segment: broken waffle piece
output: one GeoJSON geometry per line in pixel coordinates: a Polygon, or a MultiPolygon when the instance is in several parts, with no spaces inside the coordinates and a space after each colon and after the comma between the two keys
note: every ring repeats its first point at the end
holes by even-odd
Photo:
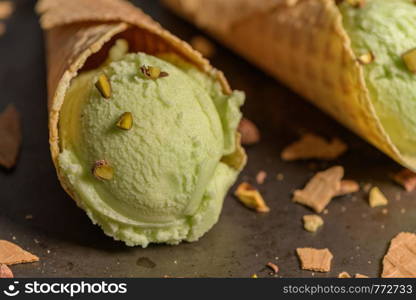
{"type": "Polygon", "coordinates": [[[240,131],[241,137],[241,144],[244,145],[252,145],[257,144],[260,140],[260,133],[256,125],[251,121],[245,118],[243,118],[240,122],[238,128],[239,133],[240,131]]]}
{"type": "Polygon", "coordinates": [[[304,229],[307,231],[312,232],[316,232],[324,223],[323,219],[318,215],[304,215],[303,217],[304,229]]]}
{"type": "Polygon", "coordinates": [[[360,190],[360,186],[359,183],[353,180],[342,180],[340,184],[340,188],[338,192],[337,192],[335,196],[342,196],[351,194],[359,191],[360,190]]]}
{"type": "Polygon", "coordinates": [[[264,183],[266,178],[267,178],[267,173],[264,171],[262,170],[258,172],[256,176],[256,180],[257,184],[262,184],[264,183]]]}
{"type": "Polygon", "coordinates": [[[380,206],[384,206],[388,204],[388,200],[380,190],[378,187],[374,187],[370,190],[369,195],[369,204],[372,208],[380,206]]]}
{"type": "Polygon", "coordinates": [[[270,211],[259,191],[253,187],[253,186],[246,182],[244,182],[240,184],[235,192],[235,196],[247,207],[255,210],[258,212],[265,213],[270,211]]]}
{"type": "Polygon", "coordinates": [[[416,235],[412,233],[401,232],[391,240],[390,246],[387,253],[383,259],[383,267],[382,278],[416,278],[416,235]]]}
{"type": "Polygon", "coordinates": [[[0,278],[14,278],[13,272],[11,270],[8,266],[4,264],[0,264],[0,278]]]}
{"type": "Polygon", "coordinates": [[[38,257],[24,250],[15,244],[7,241],[5,240],[0,240],[0,264],[11,265],[23,263],[27,263],[39,261],[38,257]]]}
{"type": "Polygon", "coordinates": [[[297,190],[294,192],[293,201],[307,206],[311,208],[317,212],[317,213],[321,213],[330,202],[340,189],[341,180],[344,174],[344,168],[341,166],[335,166],[323,171],[317,173],[307,184],[303,190],[297,190]]]}
{"type": "Polygon", "coordinates": [[[13,167],[16,163],[21,143],[21,131],[20,116],[17,110],[14,105],[9,105],[0,115],[0,165],[4,166],[4,167],[9,169],[13,167]]]}
{"type": "Polygon", "coordinates": [[[0,1],[0,19],[6,19],[10,17],[13,12],[14,8],[13,3],[10,1],[0,1]]]}
{"type": "Polygon", "coordinates": [[[213,43],[203,36],[196,36],[191,39],[190,43],[193,48],[199,52],[205,57],[207,58],[211,58],[215,55],[216,51],[216,49],[213,43]]]}
{"type": "Polygon", "coordinates": [[[323,249],[305,248],[297,248],[296,251],[301,263],[301,268],[305,270],[309,270],[319,272],[329,272],[331,268],[331,263],[333,256],[331,252],[327,248],[323,249]]]}
{"type": "Polygon", "coordinates": [[[347,146],[344,142],[337,138],[335,138],[329,142],[322,137],[318,136],[314,134],[305,134],[299,140],[288,146],[282,151],[281,156],[282,160],[286,161],[305,160],[310,159],[333,160],[337,158],[347,151],[347,146]]]}
{"type": "Polygon", "coordinates": [[[415,190],[416,186],[416,173],[408,169],[403,169],[403,170],[393,175],[392,178],[394,181],[404,187],[404,189],[408,192],[415,190]]]}
{"type": "Polygon", "coordinates": [[[351,278],[351,275],[347,272],[344,271],[338,274],[338,278],[351,278]]]}

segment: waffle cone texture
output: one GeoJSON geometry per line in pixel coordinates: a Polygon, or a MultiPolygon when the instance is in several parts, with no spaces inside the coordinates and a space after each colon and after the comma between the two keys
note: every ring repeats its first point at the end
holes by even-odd
{"type": "Polygon", "coordinates": [[[364,77],[364,71],[352,49],[350,40],[343,26],[341,14],[334,0],[260,0],[256,1],[246,0],[163,0],[165,4],[177,13],[211,34],[221,42],[284,83],[324,111],[398,162],[416,171],[416,158],[403,155],[393,143],[383,127],[375,111],[364,77]]]}

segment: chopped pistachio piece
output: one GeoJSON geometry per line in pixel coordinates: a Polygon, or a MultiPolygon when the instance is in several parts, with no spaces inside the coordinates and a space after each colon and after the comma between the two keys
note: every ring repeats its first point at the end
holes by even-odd
{"type": "Polygon", "coordinates": [[[110,180],[112,179],[114,175],[114,171],[112,167],[109,165],[107,161],[103,160],[99,160],[94,163],[93,170],[92,169],[93,174],[97,179],[102,180],[110,180]]]}
{"type": "Polygon", "coordinates": [[[97,82],[95,84],[96,87],[102,96],[103,97],[107,99],[108,99],[111,97],[112,91],[110,82],[108,78],[105,74],[101,74],[98,78],[97,82]]]}
{"type": "Polygon", "coordinates": [[[402,55],[402,58],[405,64],[409,71],[416,73],[416,48],[409,51],[402,55]]]}
{"type": "Polygon", "coordinates": [[[388,204],[388,200],[380,190],[378,187],[374,187],[370,190],[369,199],[369,203],[371,207],[373,207],[384,206],[388,204]]]}
{"type": "Polygon", "coordinates": [[[120,117],[117,123],[117,127],[124,130],[129,130],[132,128],[133,124],[133,116],[131,112],[124,112],[120,117]]]}
{"type": "Polygon", "coordinates": [[[368,52],[368,53],[362,55],[358,57],[358,61],[360,64],[365,65],[372,63],[375,59],[375,57],[373,53],[372,52],[368,52]]]}
{"type": "Polygon", "coordinates": [[[251,185],[249,183],[243,182],[238,187],[235,193],[235,194],[242,203],[247,207],[255,210],[258,212],[265,213],[270,211],[269,207],[266,204],[263,198],[257,189],[256,189],[251,185]]]}
{"type": "Polygon", "coordinates": [[[312,232],[316,232],[324,223],[323,219],[318,215],[305,215],[304,217],[303,215],[304,229],[307,231],[312,232]]]}
{"type": "Polygon", "coordinates": [[[338,278],[351,278],[351,275],[347,272],[344,271],[338,274],[338,278]]]}
{"type": "Polygon", "coordinates": [[[147,78],[152,79],[154,80],[159,78],[166,77],[169,75],[167,72],[161,71],[162,70],[158,67],[148,66],[142,66],[141,69],[142,72],[147,78]]]}
{"type": "Polygon", "coordinates": [[[279,271],[279,267],[275,264],[271,262],[269,262],[265,265],[272,270],[274,274],[277,274],[279,271]]]}

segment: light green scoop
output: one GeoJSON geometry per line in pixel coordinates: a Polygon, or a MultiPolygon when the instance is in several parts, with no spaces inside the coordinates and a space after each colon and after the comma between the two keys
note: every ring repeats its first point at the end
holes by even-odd
{"type": "Polygon", "coordinates": [[[62,149],[59,159],[59,167],[77,196],[78,203],[95,223],[99,224],[107,234],[131,246],[138,245],[145,247],[150,243],[163,243],[176,244],[184,240],[196,241],[217,222],[226,192],[234,182],[242,166],[236,168],[221,162],[221,158],[236,152],[236,129],[241,117],[239,107],[244,103],[244,95],[240,91],[225,96],[219,84],[210,77],[172,55],[165,55],[162,59],[142,53],[124,54],[126,42],[120,40],[112,51],[108,63],[100,69],[83,73],[73,80],[62,107],[59,127],[62,149]],[[115,172],[111,179],[103,180],[94,176],[94,165],[103,159],[115,172]],[[107,76],[112,90],[110,99],[105,99],[94,84],[103,73],[107,76]],[[128,112],[133,116],[133,127],[129,130],[123,130],[116,126],[121,115],[128,112]],[[143,67],[155,67],[168,75],[156,79],[150,78],[142,71],[143,67]]]}
{"type": "Polygon", "coordinates": [[[416,157],[416,75],[407,68],[402,58],[403,54],[416,47],[416,6],[412,0],[367,0],[365,5],[360,8],[355,8],[346,3],[340,5],[344,26],[350,38],[354,52],[358,56],[371,52],[374,56],[374,61],[364,67],[365,79],[377,114],[383,126],[393,142],[404,156],[411,157],[416,157]]]}

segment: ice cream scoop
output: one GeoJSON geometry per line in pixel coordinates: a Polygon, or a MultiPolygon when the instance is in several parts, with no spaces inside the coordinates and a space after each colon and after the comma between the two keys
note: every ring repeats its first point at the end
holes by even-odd
{"type": "Polygon", "coordinates": [[[110,58],[105,66],[80,74],[71,84],[62,108],[59,126],[62,148],[58,162],[63,174],[78,195],[78,203],[85,209],[92,220],[100,225],[107,234],[128,244],[146,246],[154,241],[176,244],[183,240],[196,241],[217,222],[226,192],[234,182],[242,166],[236,169],[220,160],[236,151],[236,130],[241,117],[239,107],[243,104],[244,96],[242,92],[234,92],[230,95],[224,95],[218,82],[171,54],[158,57],[141,53],[124,54],[116,48],[126,49],[126,41],[120,39],[110,53],[110,58]]]}
{"type": "Polygon", "coordinates": [[[358,58],[367,55],[373,56],[367,63],[363,62],[365,79],[374,107],[382,125],[396,146],[404,155],[412,157],[416,156],[416,92],[415,88],[416,76],[408,67],[403,59],[404,54],[416,48],[416,7],[414,1],[406,0],[370,0],[358,8],[351,5],[346,2],[340,5],[340,9],[343,16],[343,23],[351,42],[352,49],[358,58]]]}
{"type": "Polygon", "coordinates": [[[246,162],[246,155],[241,146],[237,126],[241,118],[240,107],[244,101],[243,92],[232,92],[224,75],[187,44],[165,30],[142,11],[123,0],[40,0],[37,5],[47,42],[50,146],[52,159],[62,186],[95,223],[101,226],[105,233],[131,246],[138,245],[145,247],[150,243],[177,244],[182,241],[196,241],[217,222],[225,195],[246,162]]]}

